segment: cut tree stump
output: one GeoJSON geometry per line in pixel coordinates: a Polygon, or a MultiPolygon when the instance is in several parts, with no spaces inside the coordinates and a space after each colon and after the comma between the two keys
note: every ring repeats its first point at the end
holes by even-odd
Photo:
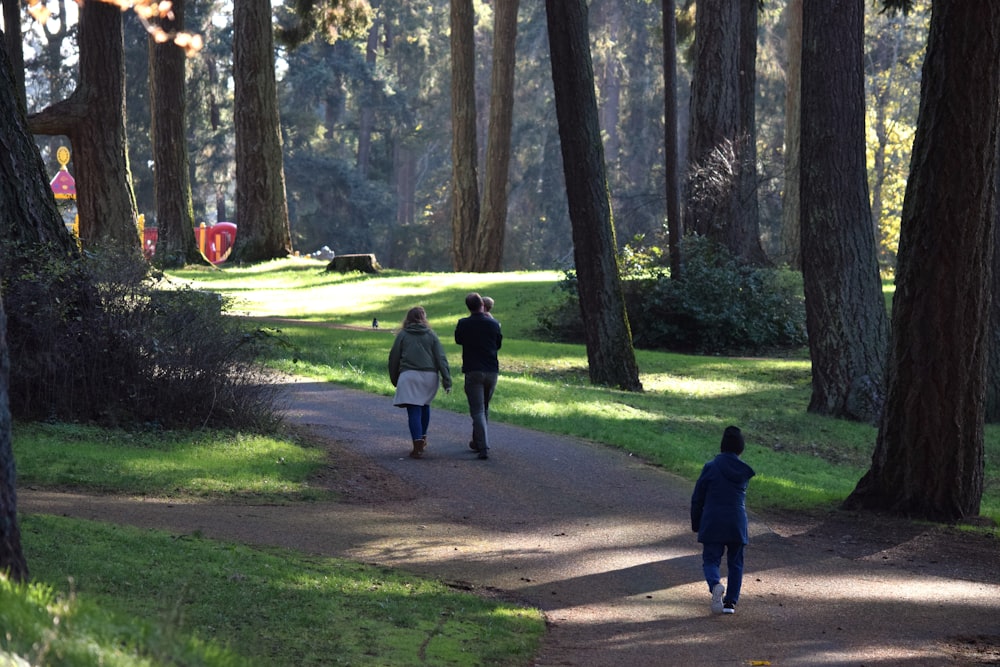
{"type": "Polygon", "coordinates": [[[346,255],[337,255],[331,260],[327,266],[326,271],[335,271],[343,273],[355,271],[374,274],[380,272],[382,267],[378,263],[374,254],[348,254],[346,255]]]}

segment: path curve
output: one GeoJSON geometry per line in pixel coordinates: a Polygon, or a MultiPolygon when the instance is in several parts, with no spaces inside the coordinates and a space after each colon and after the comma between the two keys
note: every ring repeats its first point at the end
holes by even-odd
{"type": "Polygon", "coordinates": [[[1000,655],[1000,553],[994,562],[949,563],[920,549],[928,528],[891,531],[879,547],[807,523],[779,531],[753,516],[743,595],[736,616],[711,616],[707,588],[701,577],[700,549],[689,526],[688,505],[692,484],[622,452],[578,439],[553,436],[502,424],[491,424],[492,458],[480,462],[468,448],[468,416],[434,410],[426,459],[407,458],[405,420],[388,399],[325,383],[291,382],[287,388],[289,422],[328,437],[405,482],[412,491],[375,503],[330,502],[269,506],[222,505],[104,497],[19,490],[19,510],[97,519],[113,514],[125,523],[254,544],[280,546],[396,567],[475,588],[503,590],[545,611],[550,627],[535,666],[687,665],[878,666],[998,665],[1000,655]]]}

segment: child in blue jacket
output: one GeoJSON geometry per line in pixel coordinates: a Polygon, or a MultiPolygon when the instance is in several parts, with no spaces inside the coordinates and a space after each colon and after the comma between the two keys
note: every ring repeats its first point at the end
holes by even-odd
{"type": "Polygon", "coordinates": [[[750,478],[755,475],[753,469],[739,458],[746,446],[740,428],[729,426],[724,431],[719,454],[705,465],[695,486],[691,503],[691,516],[692,530],[698,533],[698,542],[703,543],[703,572],[712,595],[711,608],[712,613],[733,614],[740,595],[744,560],[744,548],[748,541],[748,521],[745,504],[745,498],[750,478]],[[727,587],[721,583],[720,565],[724,552],[727,556],[727,587]]]}

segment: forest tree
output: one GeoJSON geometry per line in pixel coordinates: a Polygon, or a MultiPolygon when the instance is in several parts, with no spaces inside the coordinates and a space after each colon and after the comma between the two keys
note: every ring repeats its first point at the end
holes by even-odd
{"type": "Polygon", "coordinates": [[[862,507],[939,521],[955,521],[978,515],[984,485],[984,423],[989,316],[991,303],[1000,91],[1000,4],[934,0],[923,73],[917,129],[903,209],[892,325],[886,401],[871,466],[844,504],[848,507],[862,507]]]}

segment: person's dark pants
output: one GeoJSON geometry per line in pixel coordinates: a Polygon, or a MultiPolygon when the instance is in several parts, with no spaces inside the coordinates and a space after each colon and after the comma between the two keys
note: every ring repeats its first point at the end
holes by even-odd
{"type": "Polygon", "coordinates": [[[727,557],[727,582],[724,602],[738,603],[740,595],[743,575],[744,555],[744,543],[703,543],[703,565],[704,575],[710,590],[721,580],[720,566],[724,551],[727,557]]]}
{"type": "Polygon", "coordinates": [[[406,405],[408,421],[408,425],[412,440],[417,440],[426,436],[428,428],[430,415],[430,405],[425,405],[421,406],[415,405],[406,405]]]}
{"type": "Polygon", "coordinates": [[[499,373],[474,371],[465,373],[464,389],[468,400],[470,414],[473,425],[473,442],[477,450],[482,451],[489,449],[488,425],[489,404],[497,384],[499,373]]]}

